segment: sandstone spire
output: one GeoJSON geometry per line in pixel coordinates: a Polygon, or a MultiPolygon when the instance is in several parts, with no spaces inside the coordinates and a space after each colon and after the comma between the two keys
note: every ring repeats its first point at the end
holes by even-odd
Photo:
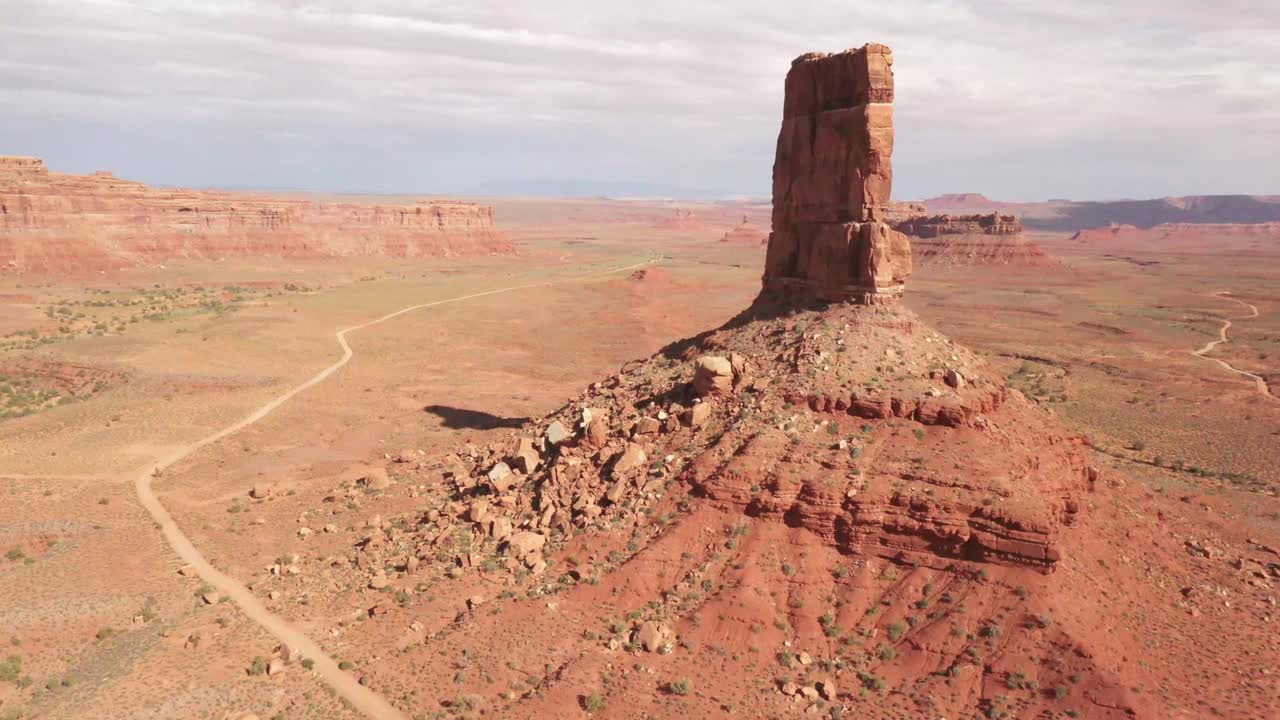
{"type": "Polygon", "coordinates": [[[911,269],[910,242],[884,222],[889,205],[892,180],[893,114],[892,50],[877,43],[831,55],[811,52],[794,60],[786,79],[783,121],[777,144],[773,178],[773,218],[763,282],[765,290],[787,290],[803,298],[876,304],[893,301],[900,297],[911,269]]]}

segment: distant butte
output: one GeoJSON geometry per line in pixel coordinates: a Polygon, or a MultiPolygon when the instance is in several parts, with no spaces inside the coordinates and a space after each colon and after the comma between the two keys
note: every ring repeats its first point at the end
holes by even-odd
{"type": "Polygon", "coordinates": [[[493,208],[470,203],[444,200],[423,200],[407,205],[384,205],[273,198],[263,194],[160,188],[118,178],[107,172],[77,175],[50,172],[39,158],[0,157],[0,273],[79,273],[158,264],[180,259],[217,259],[267,257],[316,258],[384,255],[397,258],[514,252],[514,247],[495,227],[493,208]]]}

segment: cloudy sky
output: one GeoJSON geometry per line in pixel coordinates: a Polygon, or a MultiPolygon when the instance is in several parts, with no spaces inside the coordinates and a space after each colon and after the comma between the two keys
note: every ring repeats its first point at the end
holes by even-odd
{"type": "Polygon", "coordinates": [[[731,2],[547,0],[535,3],[480,0],[0,0],[0,154],[37,154],[63,172],[111,169],[119,175],[158,184],[370,192],[659,194],[693,196],[767,195],[785,72],[793,56],[812,50],[833,51],[875,40],[894,47],[897,84],[896,198],[921,198],[944,192],[974,191],[1005,199],[1154,197],[1169,194],[1280,193],[1280,3],[1275,0],[890,0],[736,0],[731,2]]]}

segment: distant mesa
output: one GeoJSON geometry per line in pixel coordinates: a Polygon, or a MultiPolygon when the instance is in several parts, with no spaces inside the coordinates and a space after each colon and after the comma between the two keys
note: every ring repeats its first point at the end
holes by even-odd
{"type": "Polygon", "coordinates": [[[1144,228],[1129,224],[1115,224],[1105,227],[1080,230],[1072,235],[1071,240],[1076,243],[1092,246],[1097,250],[1118,249],[1141,251],[1174,251],[1192,253],[1214,253],[1226,250],[1239,251],[1275,250],[1280,244],[1280,221],[1255,223],[1167,223],[1144,228]]]}
{"type": "Polygon", "coordinates": [[[993,212],[985,214],[953,215],[949,214],[916,217],[895,223],[894,228],[912,237],[913,254],[921,265],[1008,265],[1041,266],[1053,264],[1052,260],[1037,243],[1025,237],[1023,225],[1018,216],[993,212]]]}
{"type": "Polygon", "coordinates": [[[1028,226],[1037,229],[1065,231],[1108,227],[1114,225],[1130,225],[1147,230],[1162,225],[1217,225],[1258,224],[1280,222],[1280,201],[1272,196],[1228,195],[1194,195],[1146,200],[1128,200],[1072,203],[1059,208],[1050,216],[1033,218],[1023,215],[1028,226]]]}
{"type": "Polygon", "coordinates": [[[1023,233],[1023,225],[1017,216],[995,212],[987,214],[953,215],[947,214],[911,218],[894,224],[895,228],[917,238],[931,238],[947,235],[963,234],[1014,235],[1023,233]]]}
{"type": "Polygon", "coordinates": [[[972,213],[1008,212],[1018,215],[1027,228],[1040,231],[1070,231],[1108,227],[1116,224],[1147,228],[1168,224],[1254,224],[1280,221],[1280,197],[1257,195],[1193,195],[1142,200],[1074,201],[1059,198],[1040,202],[1014,202],[995,200],[978,193],[953,193],[942,195],[923,201],[931,212],[972,213]]]}
{"type": "Polygon", "coordinates": [[[936,206],[992,205],[993,201],[988,198],[983,194],[979,193],[950,193],[931,198],[924,201],[925,205],[936,206]]]}
{"type": "Polygon", "coordinates": [[[82,273],[152,265],[183,259],[216,260],[235,258],[320,258],[368,256],[403,258],[516,252],[512,243],[496,228],[492,207],[447,200],[423,200],[402,206],[271,198],[265,194],[154,188],[100,171],[85,176],[50,172],[39,158],[0,156],[0,273],[82,273]]]}

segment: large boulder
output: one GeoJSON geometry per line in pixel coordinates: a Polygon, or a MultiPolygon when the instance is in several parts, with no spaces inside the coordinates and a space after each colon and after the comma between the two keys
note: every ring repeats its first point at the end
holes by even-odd
{"type": "Polygon", "coordinates": [[[541,534],[527,531],[521,531],[511,536],[508,542],[508,550],[517,560],[523,560],[527,557],[536,553],[540,553],[546,542],[546,536],[541,534]]]}
{"type": "Polygon", "coordinates": [[[622,453],[613,464],[612,471],[615,476],[624,474],[643,466],[647,459],[647,455],[641,446],[636,443],[629,443],[622,453]]]}
{"type": "Polygon", "coordinates": [[[717,356],[703,356],[696,359],[693,386],[695,391],[698,395],[725,394],[731,393],[733,388],[734,373],[732,364],[729,358],[717,356]]]}
{"type": "Polygon", "coordinates": [[[669,650],[675,639],[674,633],[668,625],[654,621],[646,621],[637,628],[633,637],[633,642],[648,652],[657,652],[669,650]]]}

